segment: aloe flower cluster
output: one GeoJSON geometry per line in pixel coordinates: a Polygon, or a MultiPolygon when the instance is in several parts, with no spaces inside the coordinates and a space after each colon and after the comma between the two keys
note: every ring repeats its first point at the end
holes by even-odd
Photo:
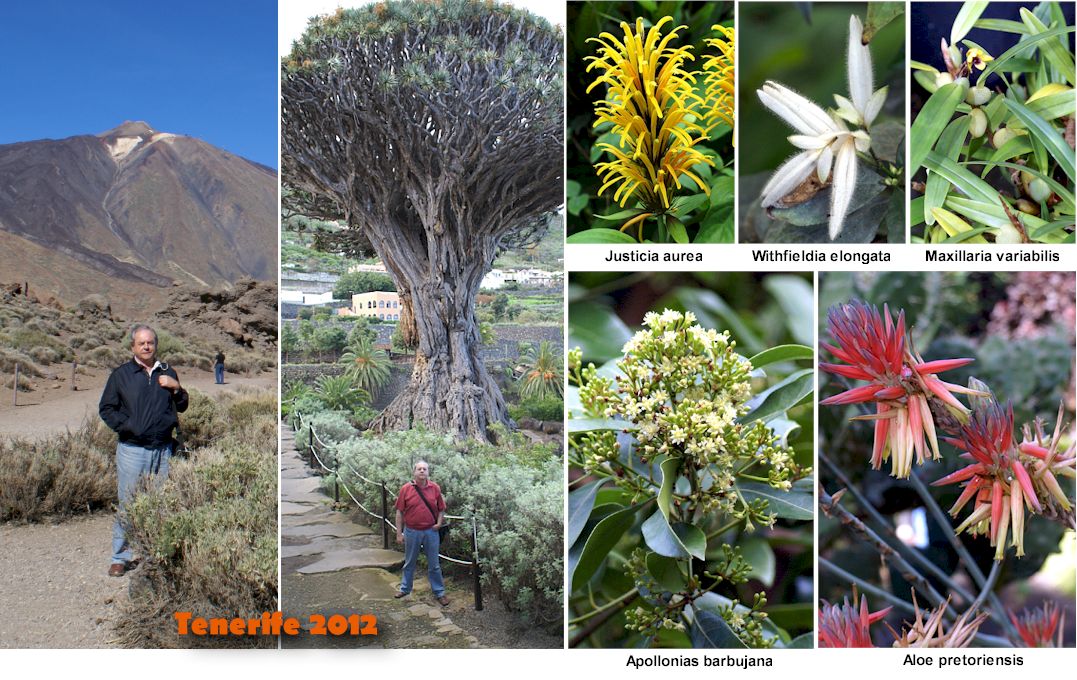
{"type": "Polygon", "coordinates": [[[961,427],[959,436],[946,440],[964,452],[963,457],[972,460],[971,464],[936,481],[934,485],[963,483],[963,491],[949,513],[955,517],[970,501],[974,501],[973,510],[956,529],[957,533],[967,530],[972,534],[987,535],[996,551],[995,560],[1002,560],[1008,538],[1018,557],[1024,556],[1024,537],[1025,513],[1044,514],[1045,506],[1052,505],[1064,512],[1069,512],[1072,506],[1059,485],[1056,474],[1073,475],[1074,463],[1072,446],[1066,453],[1059,452],[1057,439],[1052,440],[1046,448],[1042,436],[1031,437],[1019,444],[1015,441],[1012,404],[1002,406],[992,399],[974,412],[969,422],[961,427]]]}
{"type": "Polygon", "coordinates": [[[952,393],[980,394],[976,391],[942,381],[936,374],[969,364],[973,359],[964,358],[927,361],[912,350],[906,333],[904,312],[899,312],[896,323],[885,304],[881,315],[878,309],[857,300],[830,308],[828,312],[828,328],[837,345],[823,343],[823,347],[845,364],[819,363],[822,370],[853,380],[868,381],[867,385],[855,387],[821,401],[820,405],[841,405],[870,402],[876,405],[876,413],[853,419],[874,421],[875,437],[871,461],[873,469],[878,469],[892,456],[891,475],[906,479],[911,473],[913,462],[922,463],[929,448],[933,459],[940,457],[931,400],[938,400],[957,420],[967,420],[968,410],[952,393]]]}
{"type": "Polygon", "coordinates": [[[1064,621],[1061,617],[1062,611],[1053,603],[1046,601],[1042,607],[1025,611],[1019,616],[1012,612],[1008,612],[1010,620],[1016,628],[1023,642],[1030,648],[1059,648],[1063,647],[1064,621]]]}
{"type": "Polygon", "coordinates": [[[764,208],[779,205],[786,196],[814,175],[820,185],[831,183],[828,233],[832,240],[840,236],[856,184],[858,163],[857,152],[865,153],[870,149],[871,141],[868,131],[886,101],[888,87],[873,90],[873,77],[870,51],[862,41],[863,28],[858,16],[850,15],[847,51],[849,98],[834,94],[837,110],[829,112],[785,85],[769,80],[757,93],[762,104],[797,132],[787,140],[801,151],[778,168],[764,187],[761,196],[761,204],[764,208]]]}
{"type": "MultiPolygon", "coordinates": [[[[734,487],[736,474],[752,467],[764,472],[771,487],[786,490],[800,473],[788,448],[782,446],[772,431],[760,420],[745,425],[736,419],[749,411],[747,403],[752,396],[750,362],[738,354],[727,333],[699,327],[692,312],[667,311],[645,315],[644,327],[623,346],[624,357],[616,363],[618,374],[612,378],[598,373],[594,366],[580,367],[578,350],[569,353],[570,370],[578,376],[581,402],[586,409],[607,418],[621,419],[636,437],[635,453],[645,464],[665,455],[682,460],[681,470],[696,470],[710,479],[693,490],[693,499],[706,510],[728,512],[733,516],[771,523],[774,518],[751,509],[734,487]]],[[[608,431],[584,439],[585,465],[594,469],[618,457],[620,449],[614,436],[608,431]]]]}
{"type": "MultiPolygon", "coordinates": [[[[903,625],[900,633],[886,624],[894,638],[893,648],[964,648],[970,645],[988,614],[982,613],[973,616],[971,611],[967,611],[948,624],[943,621],[950,601],[942,602],[937,609],[925,611],[919,608],[914,591],[912,595],[914,614],[914,620],[903,625]]],[[[859,608],[850,604],[847,597],[842,605],[833,605],[823,600],[819,610],[819,644],[821,648],[872,648],[876,647],[871,635],[870,626],[886,617],[893,607],[870,613],[866,597],[861,596],[859,608]]],[[[854,603],[856,597],[854,586],[854,603]]]]}
{"type": "Polygon", "coordinates": [[[818,628],[819,644],[820,648],[870,648],[874,647],[870,631],[870,626],[886,617],[893,607],[889,607],[876,612],[870,612],[866,597],[861,595],[859,607],[851,605],[846,597],[842,605],[833,605],[823,600],[819,610],[819,624],[818,628]]]}

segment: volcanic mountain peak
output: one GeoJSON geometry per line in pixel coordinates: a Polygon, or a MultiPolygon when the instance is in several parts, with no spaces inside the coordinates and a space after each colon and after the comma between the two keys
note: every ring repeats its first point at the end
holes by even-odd
{"type": "Polygon", "coordinates": [[[116,127],[96,135],[105,142],[114,161],[118,162],[127,158],[133,151],[158,141],[175,139],[177,135],[169,133],[160,133],[143,121],[127,121],[116,127]]]}

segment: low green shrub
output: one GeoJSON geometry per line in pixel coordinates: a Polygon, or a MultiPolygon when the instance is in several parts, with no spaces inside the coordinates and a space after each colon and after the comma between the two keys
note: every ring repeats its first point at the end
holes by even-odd
{"type": "MultiPolygon", "coordinates": [[[[358,480],[352,470],[371,480],[386,482],[394,492],[411,479],[413,464],[422,458],[431,465],[431,478],[441,486],[448,505],[448,514],[475,515],[478,521],[479,552],[483,567],[484,584],[510,609],[532,624],[559,631],[563,614],[563,471],[561,458],[549,447],[511,443],[494,446],[471,442],[456,442],[450,437],[420,430],[375,435],[367,434],[334,446],[337,459],[341,462],[341,479],[363,503],[375,508],[380,501],[380,488],[358,480]]],[[[469,553],[470,523],[453,523],[443,553],[466,558],[469,553]]]]}
{"type": "MultiPolygon", "coordinates": [[[[317,449],[319,457],[329,468],[335,468],[338,463],[335,453],[335,445],[349,440],[360,434],[349,422],[347,414],[337,411],[322,411],[316,413],[305,420],[304,424],[310,424],[314,429],[320,442],[317,449]]],[[[298,448],[303,451],[307,451],[310,441],[309,427],[304,426],[296,433],[296,443],[298,448]]]]}
{"type": "Polygon", "coordinates": [[[528,417],[543,421],[562,421],[564,417],[564,406],[562,398],[554,393],[545,397],[534,396],[525,399],[509,407],[509,414],[513,419],[518,421],[523,418],[528,417]]]}

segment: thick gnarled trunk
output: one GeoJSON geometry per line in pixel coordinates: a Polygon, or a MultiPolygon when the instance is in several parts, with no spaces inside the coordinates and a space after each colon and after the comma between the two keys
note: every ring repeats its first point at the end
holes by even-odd
{"type": "Polygon", "coordinates": [[[394,278],[406,311],[401,316],[401,334],[414,339],[415,359],[410,383],[369,426],[376,432],[405,429],[420,425],[436,431],[447,432],[457,437],[493,441],[490,425],[512,426],[501,391],[487,370],[480,356],[481,338],[475,311],[475,302],[482,277],[489,267],[490,258],[483,256],[493,248],[475,244],[480,256],[469,260],[449,251],[450,245],[434,238],[419,258],[414,252],[403,258],[399,250],[390,254],[394,247],[405,247],[399,233],[378,242],[387,257],[382,257],[394,278]],[[402,263],[398,268],[389,263],[402,263]]]}

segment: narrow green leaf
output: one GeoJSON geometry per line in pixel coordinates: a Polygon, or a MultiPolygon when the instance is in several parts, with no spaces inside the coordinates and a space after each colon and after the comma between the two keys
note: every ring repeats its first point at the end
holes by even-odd
{"type": "Polygon", "coordinates": [[[610,221],[622,221],[632,217],[637,216],[646,210],[642,208],[633,208],[623,210],[607,215],[595,215],[594,218],[610,221]]]}
{"type": "Polygon", "coordinates": [[[582,532],[592,511],[597,493],[604,480],[598,480],[570,492],[568,502],[567,544],[570,546],[574,544],[582,532]]]}
{"type": "Polygon", "coordinates": [[[1074,89],[1039,98],[1031,102],[1026,102],[1028,109],[1045,120],[1053,120],[1061,117],[1074,115],[1075,107],[1074,89]]]}
{"type": "Polygon", "coordinates": [[[980,18],[975,23],[973,27],[988,30],[1024,34],[1028,34],[1028,29],[1023,23],[1011,20],[991,19],[984,19],[980,18]]]}
{"type": "Polygon", "coordinates": [[[776,385],[752,399],[749,403],[755,405],[748,413],[737,420],[745,424],[760,420],[766,421],[790,409],[814,391],[814,371],[810,369],[805,369],[792,374],[776,385]]]}
{"type": "Polygon", "coordinates": [[[1010,110],[1025,126],[1032,135],[1044,145],[1051,156],[1071,181],[1077,180],[1077,172],[1073,152],[1056,130],[1052,126],[1019,102],[1007,98],[1005,104],[1010,110]]]}
{"type": "Polygon", "coordinates": [[[571,590],[576,591],[588,582],[613,548],[627,531],[634,525],[636,513],[643,504],[641,503],[615,512],[602,519],[587,538],[579,558],[570,576],[571,590]]]}
{"type": "Polygon", "coordinates": [[[637,244],[636,239],[629,235],[615,229],[599,228],[594,228],[575,233],[567,237],[566,242],[572,244],[637,244]]]}
{"type": "MultiPolygon", "coordinates": [[[[1027,172],[1047,183],[1052,190],[1062,199],[1062,205],[1067,208],[1072,212],[1075,201],[1074,193],[1058,182],[1054,178],[1031,167],[1008,162],[999,161],[994,164],[999,167],[1027,172]]],[[[983,161],[969,161],[969,164],[974,164],[983,161]]]]}
{"type": "Polygon", "coordinates": [[[778,362],[811,359],[815,356],[811,348],[803,345],[788,344],[774,347],[763,351],[749,359],[754,369],[778,362]]]}
{"type": "MultiPolygon", "coordinates": [[[[978,82],[986,83],[989,76],[999,71],[1008,71],[1007,65],[1010,60],[1021,55],[1029,48],[1051,41],[1057,37],[1074,31],[1075,27],[1060,27],[1036,34],[1027,36],[1014,46],[995,58],[980,75],[978,82]]],[[[1074,81],[1070,80],[1071,86],[1074,81]]]]}
{"type": "MultiPolygon", "coordinates": [[[[993,202],[986,202],[960,197],[952,196],[947,199],[946,206],[976,222],[998,229],[1013,226],[997,199],[993,202]]],[[[1014,210],[1015,214],[1025,227],[1026,231],[1040,227],[1045,223],[1042,219],[1014,210]]]]}
{"type": "Polygon", "coordinates": [[[923,163],[930,171],[938,173],[967,196],[981,200],[989,203],[997,200],[998,192],[984,181],[956,162],[931,150],[925,157],[923,163]]]}
{"type": "Polygon", "coordinates": [[[940,88],[930,97],[914,120],[911,128],[910,167],[906,176],[913,177],[921,166],[950,120],[953,114],[964,95],[964,88],[957,84],[951,83],[940,88]]]}
{"type": "Polygon", "coordinates": [[[746,481],[739,481],[735,484],[743,497],[749,501],[761,498],[767,500],[769,511],[781,518],[797,520],[810,520],[814,518],[814,499],[811,486],[803,485],[795,486],[789,491],[781,491],[762,483],[746,481]]]}
{"type": "Polygon", "coordinates": [[[954,45],[960,40],[965,37],[972,28],[989,3],[984,0],[966,0],[955,18],[951,28],[950,39],[950,45],[954,45]]]}
{"type": "MultiPolygon", "coordinates": [[[[1074,58],[1064,46],[1057,40],[1049,40],[1040,45],[1040,51],[1044,56],[1062,75],[1070,85],[1075,85],[1075,65],[1074,58]]],[[[1020,12],[1023,23],[1028,27],[1030,33],[1043,35],[1049,32],[1049,28],[1029,10],[1022,7],[1020,12]]]]}
{"type": "Polygon", "coordinates": [[[671,205],[671,212],[677,215],[685,215],[695,210],[709,201],[709,196],[701,191],[700,193],[678,197],[674,199],[671,205]]]}
{"type": "MultiPolygon", "coordinates": [[[[966,115],[957,118],[949,123],[940,136],[935,150],[950,159],[956,161],[964,144],[970,125],[970,118],[966,115]]],[[[928,172],[925,191],[924,214],[925,222],[929,225],[933,225],[935,220],[931,210],[942,206],[950,187],[949,182],[936,173],[928,172]]]]}
{"type": "Polygon", "coordinates": [[[1009,140],[994,152],[985,164],[981,177],[986,177],[987,173],[996,166],[996,163],[1000,161],[1007,161],[1014,157],[1023,155],[1032,151],[1030,142],[1026,135],[1018,135],[1009,140]]]}
{"type": "Polygon", "coordinates": [[[994,228],[981,226],[960,233],[942,240],[937,243],[942,244],[957,244],[966,242],[982,234],[993,231],[994,228]]]}

